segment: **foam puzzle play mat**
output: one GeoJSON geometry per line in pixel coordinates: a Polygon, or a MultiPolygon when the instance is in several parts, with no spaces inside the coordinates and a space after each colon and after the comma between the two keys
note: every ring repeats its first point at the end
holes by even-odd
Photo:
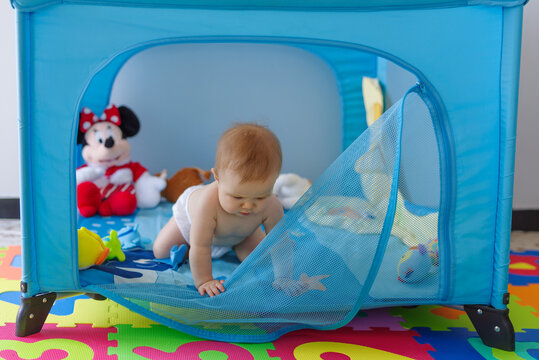
{"type": "MultiPolygon", "coordinates": [[[[15,320],[20,302],[19,280],[20,276],[20,247],[0,248],[0,359],[59,359],[94,360],[109,359],[141,359],[246,360],[250,359],[281,360],[412,359],[539,359],[539,252],[511,253],[510,278],[510,318],[515,326],[516,352],[509,352],[485,346],[479,338],[465,312],[458,309],[433,305],[374,309],[361,311],[344,327],[331,331],[300,330],[289,333],[272,342],[256,344],[210,341],[189,335],[156,323],[130,311],[110,300],[96,301],[83,295],[57,300],[54,305],[41,332],[22,338],[15,336],[15,320]]],[[[247,323],[240,326],[256,328],[247,323]]]]}

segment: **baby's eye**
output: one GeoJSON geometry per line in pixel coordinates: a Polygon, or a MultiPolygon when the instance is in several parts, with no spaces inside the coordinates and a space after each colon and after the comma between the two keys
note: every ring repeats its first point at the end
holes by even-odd
{"type": "Polygon", "coordinates": [[[237,196],[233,196],[234,199],[238,200],[242,200],[243,198],[244,197],[237,196]]]}
{"type": "Polygon", "coordinates": [[[263,196],[265,197],[258,197],[255,199],[260,200],[264,200],[268,198],[268,196],[263,196]]]}

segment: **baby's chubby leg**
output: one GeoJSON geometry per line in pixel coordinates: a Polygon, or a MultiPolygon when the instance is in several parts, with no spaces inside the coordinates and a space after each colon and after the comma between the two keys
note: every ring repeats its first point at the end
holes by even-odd
{"type": "Polygon", "coordinates": [[[258,246],[265,236],[265,234],[261,227],[258,227],[256,231],[252,234],[246,238],[240,243],[238,245],[234,246],[234,250],[239,260],[242,261],[258,246]]]}
{"type": "Polygon", "coordinates": [[[161,259],[162,258],[168,258],[170,255],[170,249],[175,245],[181,246],[180,245],[184,244],[188,245],[180,231],[173,216],[167,223],[160,231],[155,240],[153,244],[153,250],[155,258],[161,259]]]}

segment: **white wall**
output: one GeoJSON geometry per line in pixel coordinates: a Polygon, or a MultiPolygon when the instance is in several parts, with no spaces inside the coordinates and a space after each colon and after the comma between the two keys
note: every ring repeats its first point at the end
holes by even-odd
{"type": "Polygon", "coordinates": [[[525,7],[523,25],[523,31],[521,59],[521,69],[519,93],[518,121],[517,128],[516,161],[513,208],[518,209],[539,209],[539,109],[538,105],[539,97],[539,1],[531,0],[525,7]]]}
{"type": "MultiPolygon", "coordinates": [[[[517,151],[516,167],[515,172],[514,209],[539,209],[539,111],[536,105],[539,95],[539,45],[539,21],[539,1],[530,1],[525,7],[524,17],[519,108],[517,151]]],[[[0,86],[0,165],[2,170],[0,180],[0,198],[19,197],[18,139],[17,108],[16,61],[16,40],[15,13],[11,8],[8,0],[0,1],[0,77],[1,81],[0,86]]]]}
{"type": "Polygon", "coordinates": [[[16,51],[16,19],[15,12],[11,7],[9,1],[0,1],[0,116],[0,199],[5,198],[19,198],[18,134],[18,126],[17,117],[18,111],[16,51]]]}
{"type": "Polygon", "coordinates": [[[130,140],[133,159],[140,162],[154,173],[166,168],[171,175],[181,168],[195,166],[206,169],[213,168],[218,137],[232,124],[238,122],[256,122],[269,127],[279,137],[283,152],[283,172],[293,172],[310,179],[316,179],[340,154],[342,147],[341,122],[341,102],[334,73],[324,61],[311,53],[295,47],[282,45],[229,43],[225,44],[180,44],[161,46],[141,52],[127,61],[118,74],[112,89],[111,103],[129,106],[141,120],[141,131],[130,140]]]}

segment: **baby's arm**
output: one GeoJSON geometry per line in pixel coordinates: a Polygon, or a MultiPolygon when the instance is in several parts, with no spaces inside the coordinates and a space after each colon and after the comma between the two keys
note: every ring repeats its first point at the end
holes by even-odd
{"type": "Polygon", "coordinates": [[[267,211],[267,215],[263,222],[265,233],[268,234],[273,228],[281,219],[284,215],[283,207],[280,202],[273,194],[269,200],[270,202],[268,205],[267,211]]]}
{"type": "MultiPolygon", "coordinates": [[[[281,283],[285,278],[287,282],[292,277],[293,259],[293,254],[294,242],[286,236],[279,240],[279,243],[275,244],[271,250],[271,255],[274,273],[274,284],[281,283]]],[[[278,199],[275,198],[276,202],[269,205],[270,212],[264,222],[264,226],[267,235],[273,228],[284,215],[284,212],[281,204],[278,199]]]]}
{"type": "Polygon", "coordinates": [[[249,236],[243,241],[234,247],[234,250],[239,260],[242,261],[252,252],[277,223],[284,215],[282,206],[277,198],[272,195],[272,199],[269,199],[270,203],[269,203],[264,215],[263,222],[265,233],[260,226],[256,229],[254,233],[249,236]]]}
{"type": "Polygon", "coordinates": [[[192,225],[191,223],[189,262],[195,285],[201,295],[207,294],[211,297],[219,294],[225,290],[222,284],[225,281],[214,280],[212,274],[211,248],[216,222],[214,211],[211,211],[211,204],[208,204],[206,199],[202,196],[201,203],[193,206],[191,215],[192,225]]]}

